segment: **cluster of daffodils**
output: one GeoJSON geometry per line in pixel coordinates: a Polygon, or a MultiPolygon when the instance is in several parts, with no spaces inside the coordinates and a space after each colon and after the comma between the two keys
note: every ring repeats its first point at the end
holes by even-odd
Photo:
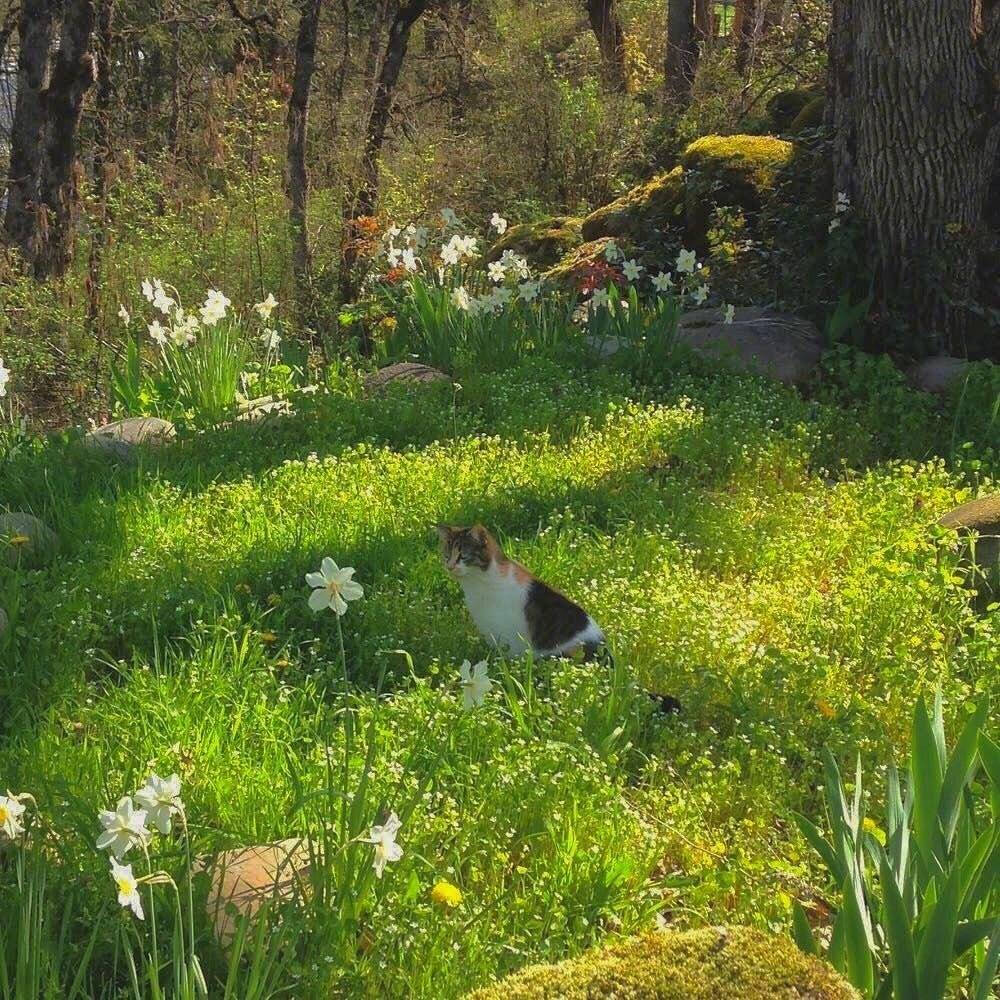
{"type": "Polygon", "coordinates": [[[830,222],[828,228],[828,233],[833,233],[835,229],[839,228],[841,224],[841,218],[850,208],[850,200],[846,192],[837,192],[834,207],[834,217],[830,222]]]}
{"type": "Polygon", "coordinates": [[[5,795],[0,796],[0,834],[11,840],[15,840],[23,833],[25,828],[22,819],[26,809],[25,802],[33,802],[32,798],[28,793],[14,794],[8,790],[5,795]]]}
{"type": "Polygon", "coordinates": [[[146,853],[154,832],[169,835],[173,818],[178,815],[184,824],[184,807],[180,795],[181,785],[179,777],[175,774],[165,779],[153,774],[134,795],[121,797],[114,810],[102,810],[98,817],[103,830],[95,843],[99,850],[108,850],[110,855],[111,876],[118,890],[118,900],[121,906],[130,909],[139,920],[145,918],[138,889],[143,880],[134,876],[131,864],[120,863],[132,848],[137,847],[146,853]]]}

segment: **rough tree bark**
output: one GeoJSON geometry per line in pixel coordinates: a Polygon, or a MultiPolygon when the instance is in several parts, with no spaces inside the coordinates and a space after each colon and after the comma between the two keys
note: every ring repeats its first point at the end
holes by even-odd
{"type": "Polygon", "coordinates": [[[750,67],[753,48],[756,38],[758,15],[758,0],[736,0],[732,31],[735,49],[735,64],[740,73],[745,75],[750,67]]]}
{"type": "Polygon", "coordinates": [[[613,93],[627,93],[627,75],[625,59],[625,37],[615,0],[585,0],[585,6],[591,26],[598,43],[602,66],[602,75],[606,89],[613,93]]]}
{"type": "Polygon", "coordinates": [[[316,44],[322,0],[301,0],[299,25],[297,34],[294,73],[287,114],[288,137],[287,146],[287,193],[290,205],[289,213],[293,242],[293,269],[300,316],[308,317],[311,311],[311,277],[312,265],[307,226],[308,174],[306,164],[306,148],[308,124],[308,112],[315,62],[316,44]]]}
{"type": "Polygon", "coordinates": [[[668,109],[677,110],[684,108],[690,101],[699,55],[695,17],[695,0],[667,0],[667,38],[665,54],[665,96],[668,109]]]}
{"type": "Polygon", "coordinates": [[[715,19],[714,0],[695,0],[695,21],[698,37],[704,43],[711,44],[715,37],[715,19]]]}
{"type": "Polygon", "coordinates": [[[48,88],[44,98],[45,136],[39,186],[39,199],[45,210],[45,217],[40,230],[34,265],[36,277],[62,276],[68,268],[72,251],[72,221],[77,195],[74,176],[77,134],[84,96],[95,80],[95,59],[90,50],[95,19],[95,0],[67,0],[64,9],[60,47],[55,59],[48,88]]]}
{"type": "MultiPolygon", "coordinates": [[[[355,269],[358,257],[358,235],[357,220],[374,214],[377,203],[379,180],[379,159],[386,133],[398,82],[408,46],[412,27],[430,5],[431,0],[406,0],[397,9],[389,29],[388,38],[375,85],[373,101],[366,126],[358,189],[353,201],[344,214],[339,281],[341,301],[348,302],[356,298],[355,269]]],[[[366,333],[362,335],[361,351],[368,353],[372,346],[366,333]]]]}
{"type": "Polygon", "coordinates": [[[882,319],[892,315],[905,325],[912,354],[931,348],[962,351],[974,289],[977,249],[985,233],[984,208],[1000,144],[1000,2],[996,0],[926,0],[917,6],[906,0],[835,0],[830,39],[830,120],[836,129],[834,157],[837,190],[846,192],[867,232],[882,319]]]}
{"type": "Polygon", "coordinates": [[[8,243],[20,249],[28,263],[34,259],[37,227],[38,193],[44,133],[43,103],[50,76],[50,52],[56,26],[57,0],[23,0],[18,25],[19,44],[16,105],[11,131],[11,145],[7,204],[5,226],[8,243]]]}

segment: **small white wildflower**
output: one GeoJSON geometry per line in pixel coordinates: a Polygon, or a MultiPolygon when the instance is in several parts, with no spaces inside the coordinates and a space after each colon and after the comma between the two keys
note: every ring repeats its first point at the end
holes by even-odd
{"type": "Polygon", "coordinates": [[[539,294],[541,285],[540,281],[526,281],[519,285],[518,290],[518,297],[525,302],[533,302],[539,294]]]}
{"type": "Polygon", "coordinates": [[[845,212],[850,208],[850,200],[846,192],[838,192],[836,196],[835,211],[838,214],[845,212]]]}
{"type": "Polygon", "coordinates": [[[276,330],[268,328],[259,336],[264,346],[265,351],[270,352],[276,352],[280,344],[282,339],[276,330]]]}
{"type": "Polygon", "coordinates": [[[493,683],[488,674],[488,665],[485,660],[472,665],[466,660],[460,665],[460,678],[462,691],[463,707],[467,710],[483,705],[487,696],[492,689],[493,683]]]}
{"type": "Polygon", "coordinates": [[[417,270],[418,264],[414,250],[412,248],[408,248],[403,251],[401,259],[402,266],[409,272],[413,272],[417,270]]]}
{"type": "Polygon", "coordinates": [[[164,315],[169,315],[170,311],[177,305],[176,301],[167,294],[162,282],[158,279],[154,279],[153,286],[153,293],[152,303],[154,307],[164,315]]]}
{"type": "Polygon", "coordinates": [[[7,392],[6,386],[10,378],[10,371],[4,364],[2,357],[0,357],[0,398],[3,398],[7,392]]]}
{"type": "Polygon", "coordinates": [[[621,252],[616,243],[610,242],[605,246],[603,254],[607,262],[612,262],[619,259],[621,255],[621,252]]]}
{"type": "Polygon", "coordinates": [[[13,795],[8,789],[6,796],[0,796],[0,832],[12,840],[24,832],[24,826],[20,819],[26,808],[21,801],[21,797],[13,795]]]}
{"type": "Polygon", "coordinates": [[[693,301],[697,304],[702,304],[706,299],[709,293],[709,287],[705,284],[700,284],[695,290],[692,295],[693,301]]]}
{"type": "Polygon", "coordinates": [[[355,571],[352,567],[339,568],[330,556],[322,560],[320,571],[306,574],[306,582],[313,590],[308,602],[310,608],[317,612],[326,608],[332,609],[339,617],[346,613],[348,607],[346,602],[357,600],[363,597],[363,587],[352,579],[355,571]]]}
{"type": "Polygon", "coordinates": [[[144,297],[152,304],[155,294],[153,286],[149,279],[144,279],[141,283],[141,291],[144,297]]]}
{"type": "Polygon", "coordinates": [[[608,307],[610,299],[608,290],[605,288],[598,288],[594,290],[591,298],[592,308],[596,309],[602,307],[608,307]]]}
{"type": "Polygon", "coordinates": [[[506,231],[508,227],[508,221],[495,212],[492,215],[490,222],[492,227],[496,230],[498,234],[503,235],[506,231]]]}
{"type": "Polygon", "coordinates": [[[155,320],[149,324],[147,329],[151,338],[161,347],[166,345],[168,337],[167,330],[162,326],[158,320],[155,320]]]}
{"type": "Polygon", "coordinates": [[[831,233],[840,226],[841,223],[839,218],[833,218],[830,222],[828,228],[828,232],[831,233]]]}
{"type": "Polygon", "coordinates": [[[207,294],[205,302],[200,309],[201,321],[207,326],[213,326],[225,317],[227,309],[232,303],[221,291],[210,289],[207,294]]]}
{"type": "Polygon", "coordinates": [[[121,303],[117,314],[118,316],[126,327],[130,324],[131,317],[124,304],[121,303]]]}
{"type": "Polygon", "coordinates": [[[391,269],[399,266],[403,250],[394,246],[390,246],[388,249],[386,254],[388,263],[391,269]]]}
{"type": "Polygon", "coordinates": [[[396,862],[403,856],[403,851],[396,841],[397,834],[401,826],[401,822],[395,812],[391,812],[385,823],[381,825],[374,825],[370,828],[368,838],[363,838],[363,842],[374,845],[375,849],[373,863],[375,873],[378,878],[382,877],[387,863],[396,862]]]}
{"type": "Polygon", "coordinates": [[[138,888],[138,882],[133,874],[131,865],[120,865],[115,859],[110,858],[111,875],[118,891],[118,903],[125,908],[130,908],[138,919],[143,920],[144,915],[138,888]]]}

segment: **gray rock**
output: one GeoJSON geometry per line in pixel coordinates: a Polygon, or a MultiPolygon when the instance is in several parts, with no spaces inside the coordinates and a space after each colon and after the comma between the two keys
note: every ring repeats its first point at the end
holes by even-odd
{"type": "Polygon", "coordinates": [[[84,445],[124,460],[133,459],[137,447],[142,446],[155,447],[175,438],[175,428],[171,422],[157,417],[129,417],[106,425],[88,433],[83,439],[84,445]]]}
{"type": "Polygon", "coordinates": [[[269,422],[274,418],[294,412],[290,403],[283,399],[277,399],[273,396],[264,396],[246,402],[240,405],[236,421],[254,424],[269,422]]]}
{"type": "Polygon", "coordinates": [[[964,537],[976,532],[974,544],[967,544],[966,551],[968,558],[985,575],[994,575],[1000,579],[1000,492],[962,504],[943,515],[939,520],[939,525],[957,530],[964,537]]]}
{"type": "Polygon", "coordinates": [[[604,337],[599,337],[592,335],[585,336],[585,341],[590,348],[601,358],[610,358],[619,352],[622,347],[622,343],[619,337],[611,335],[604,337]]]}
{"type": "Polygon", "coordinates": [[[814,325],[800,318],[757,307],[736,308],[732,324],[724,324],[721,309],[709,308],[695,310],[682,316],[678,326],[677,339],[705,358],[727,361],[741,371],[768,376],[790,385],[803,383],[814,373],[823,351],[822,337],[814,325]]]}
{"type": "Polygon", "coordinates": [[[450,382],[449,376],[439,370],[424,364],[412,362],[399,362],[380,369],[367,376],[364,381],[365,390],[370,394],[377,394],[384,391],[389,385],[403,383],[413,383],[424,384],[438,382],[450,382]]]}
{"type": "Polygon", "coordinates": [[[50,559],[56,550],[58,540],[56,534],[38,518],[28,513],[15,511],[0,515],[0,561],[9,565],[30,568],[40,565],[50,559]]]}
{"type": "Polygon", "coordinates": [[[943,355],[928,358],[910,367],[907,372],[907,377],[913,387],[922,391],[940,395],[946,393],[953,384],[965,374],[970,364],[964,359],[943,355]]]}

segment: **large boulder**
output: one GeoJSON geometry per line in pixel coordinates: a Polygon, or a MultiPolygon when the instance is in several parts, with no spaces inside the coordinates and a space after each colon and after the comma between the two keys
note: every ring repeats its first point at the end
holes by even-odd
{"type": "Polygon", "coordinates": [[[486,255],[487,261],[496,261],[508,250],[526,258],[532,268],[543,269],[553,265],[582,242],[580,218],[567,216],[556,216],[533,222],[511,226],[490,248],[486,255]]]}
{"type": "Polygon", "coordinates": [[[738,370],[771,377],[789,385],[804,383],[815,372],[823,350],[822,338],[817,328],[806,320],[758,307],[744,307],[735,309],[733,321],[727,325],[719,308],[698,309],[685,314],[678,323],[677,340],[701,356],[714,361],[728,362],[738,370]]]}
{"type": "Polygon", "coordinates": [[[399,362],[387,366],[369,374],[364,381],[365,390],[370,394],[379,394],[385,392],[390,386],[402,384],[420,385],[433,383],[450,382],[449,376],[439,370],[425,364],[413,362],[399,362]]]}
{"type": "Polygon", "coordinates": [[[147,416],[136,416],[122,419],[93,430],[84,436],[83,443],[86,447],[101,451],[113,457],[128,461],[135,457],[136,449],[141,446],[152,447],[161,445],[174,438],[176,432],[173,424],[168,420],[147,416]]]}
{"type": "Polygon", "coordinates": [[[797,135],[809,129],[816,129],[823,125],[825,117],[825,97],[821,95],[813,98],[802,107],[790,124],[787,130],[791,135],[797,135]]]}
{"type": "Polygon", "coordinates": [[[650,242],[670,227],[681,228],[684,223],[685,185],[683,168],[677,167],[633,188],[616,200],[594,211],[582,221],[583,240],[592,241],[602,237],[625,237],[640,243],[650,242]]]}
{"type": "Polygon", "coordinates": [[[40,519],[29,513],[13,511],[0,515],[0,564],[30,568],[38,566],[51,559],[55,552],[58,542],[56,534],[40,519]]]}
{"type": "Polygon", "coordinates": [[[965,547],[967,557],[977,568],[984,579],[992,578],[996,582],[1000,582],[1000,493],[994,493],[965,503],[949,511],[940,518],[938,523],[944,527],[954,529],[962,536],[974,535],[975,541],[965,547]]]}
{"type": "Polygon", "coordinates": [[[612,243],[623,257],[642,257],[629,238],[619,238],[608,236],[586,242],[568,254],[552,267],[547,270],[542,276],[546,283],[566,288],[578,288],[581,280],[588,274],[599,274],[606,270],[619,274],[620,270],[617,260],[609,269],[606,254],[607,249],[612,243]]]}
{"type": "Polygon", "coordinates": [[[943,355],[939,355],[922,360],[908,369],[907,376],[911,384],[919,390],[938,395],[945,395],[956,382],[964,376],[969,369],[970,363],[965,359],[943,355]]]}
{"type": "Polygon", "coordinates": [[[822,99],[815,88],[794,88],[778,92],[769,99],[766,106],[769,117],[776,132],[783,133],[790,131],[790,127],[794,121],[804,108],[818,97],[822,99]]]}
{"type": "Polygon", "coordinates": [[[744,927],[657,933],[620,941],[557,964],[531,966],[493,985],[470,994],[467,1000],[592,1000],[609,997],[618,1000],[860,1000],[859,995],[829,964],[801,952],[791,940],[744,927]]]}

